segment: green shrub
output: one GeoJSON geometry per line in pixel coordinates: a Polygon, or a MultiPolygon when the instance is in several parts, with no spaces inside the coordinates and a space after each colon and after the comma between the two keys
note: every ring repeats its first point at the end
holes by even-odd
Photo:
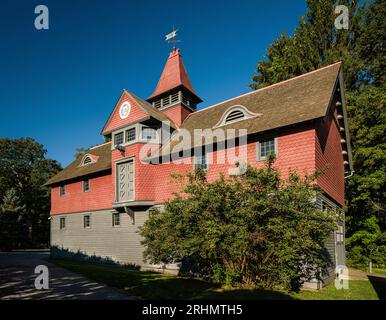
{"type": "Polygon", "coordinates": [[[208,182],[203,171],[178,177],[185,181],[183,191],[166,204],[164,210],[155,210],[140,230],[145,247],[144,258],[151,263],[169,263],[183,261],[190,256],[210,268],[203,268],[201,276],[230,285],[242,284],[244,286],[281,287],[292,290],[297,290],[304,280],[319,276],[332,264],[324,245],[327,237],[336,227],[337,217],[335,213],[318,211],[312,201],[318,191],[313,181],[315,176],[306,176],[302,178],[294,172],[290,173],[289,178],[284,180],[280,178],[278,171],[274,169],[272,161],[268,161],[265,168],[259,169],[249,167],[245,175],[226,178],[222,176],[216,181],[208,182]]]}

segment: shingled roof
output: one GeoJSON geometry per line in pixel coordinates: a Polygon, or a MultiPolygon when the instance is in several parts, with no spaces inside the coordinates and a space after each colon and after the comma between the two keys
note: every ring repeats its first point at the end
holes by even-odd
{"type": "MultiPolygon", "coordinates": [[[[210,129],[215,128],[224,113],[234,106],[243,106],[250,112],[259,116],[225,125],[221,128],[243,129],[247,129],[248,134],[263,132],[324,117],[327,112],[341,68],[341,63],[339,62],[282,82],[242,95],[190,114],[181,125],[180,129],[186,129],[193,135],[194,129],[210,129]]],[[[48,181],[45,185],[52,185],[68,180],[103,171],[111,170],[111,142],[88,149],[85,153],[99,157],[97,162],[83,166],[79,166],[84,156],[79,156],[76,160],[48,181]]],[[[166,115],[132,93],[127,92],[150,116],[161,121],[170,120],[166,115]]],[[[172,140],[161,149],[161,155],[163,150],[182,151],[191,148],[190,144],[183,144],[172,136],[172,140]],[[173,148],[178,144],[180,148],[176,150],[173,148]]],[[[172,121],[170,126],[175,127],[172,121]]]]}
{"type": "Polygon", "coordinates": [[[78,156],[76,160],[69,165],[56,175],[47,181],[45,185],[49,186],[55,184],[68,180],[104,171],[111,170],[111,142],[88,149],[84,154],[78,156]],[[80,167],[80,165],[85,154],[89,154],[98,157],[97,162],[88,164],[80,167]]]}
{"type": "MultiPolygon", "coordinates": [[[[221,128],[226,129],[247,129],[248,134],[262,132],[315,119],[325,117],[341,67],[341,62],[339,62],[290,79],[231,99],[190,114],[181,125],[180,129],[187,129],[193,135],[193,129],[213,129],[226,111],[233,106],[243,106],[248,110],[253,113],[259,114],[259,116],[226,125],[221,128]]],[[[173,135],[170,143],[161,148],[161,155],[163,150],[181,151],[190,148],[190,143],[184,146],[178,138],[173,139],[173,135]],[[177,144],[180,148],[178,150],[174,149],[177,144]]]]}
{"type": "Polygon", "coordinates": [[[147,100],[150,100],[164,93],[181,86],[185,87],[187,89],[196,97],[201,101],[201,100],[197,95],[194,90],[190,79],[182,59],[179,48],[174,48],[170,54],[162,73],[158,83],[153,93],[147,100]]]}

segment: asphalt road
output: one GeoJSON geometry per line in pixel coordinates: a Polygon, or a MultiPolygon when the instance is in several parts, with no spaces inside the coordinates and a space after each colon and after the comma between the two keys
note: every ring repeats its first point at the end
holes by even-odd
{"type": "Polygon", "coordinates": [[[56,266],[44,260],[49,257],[49,253],[43,252],[0,253],[0,300],[37,300],[41,299],[58,300],[128,300],[133,298],[118,290],[85,278],[85,277],[56,266]],[[37,265],[44,265],[48,267],[49,273],[49,289],[35,289],[35,279],[39,274],[34,274],[35,268],[37,265]]]}

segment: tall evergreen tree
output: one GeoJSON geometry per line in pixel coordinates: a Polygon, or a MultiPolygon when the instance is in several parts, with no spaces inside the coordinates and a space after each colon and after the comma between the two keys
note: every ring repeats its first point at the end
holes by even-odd
{"type": "Polygon", "coordinates": [[[386,263],[385,184],[386,179],[385,164],[385,138],[386,124],[385,95],[386,33],[386,0],[373,0],[367,5],[360,5],[354,0],[339,1],[329,0],[307,0],[308,12],[301,18],[293,36],[281,35],[268,49],[264,60],[259,62],[256,70],[257,74],[252,78],[253,82],[250,87],[257,89],[316,69],[338,61],[342,61],[344,74],[349,117],[349,128],[351,136],[355,174],[347,183],[346,197],[348,205],[347,219],[348,235],[347,248],[349,252],[348,256],[353,263],[364,263],[369,260],[386,263]],[[347,6],[349,10],[349,29],[337,30],[334,23],[336,18],[335,8],[338,4],[347,6]]]}
{"type": "Polygon", "coordinates": [[[350,88],[354,87],[358,81],[357,76],[361,66],[356,49],[356,45],[360,32],[363,19],[363,8],[358,5],[357,1],[315,0],[308,0],[307,3],[309,10],[300,20],[299,27],[296,28],[293,36],[288,36],[283,34],[267,49],[267,53],[264,61],[259,62],[256,70],[257,74],[252,78],[253,82],[250,87],[256,89],[288,79],[330,64],[338,61],[342,61],[344,65],[346,87],[350,88]],[[349,9],[349,29],[337,30],[334,23],[336,17],[335,8],[338,4],[346,5],[349,9]]]}

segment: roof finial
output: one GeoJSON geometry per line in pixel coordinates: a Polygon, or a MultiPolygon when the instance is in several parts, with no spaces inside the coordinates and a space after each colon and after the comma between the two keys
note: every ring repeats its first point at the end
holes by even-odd
{"type": "Polygon", "coordinates": [[[182,42],[181,41],[174,38],[178,35],[177,34],[178,29],[175,29],[173,25],[173,31],[165,36],[166,37],[165,41],[169,42],[167,43],[172,43],[173,45],[173,50],[174,52],[176,48],[175,44],[178,42],[182,42]]]}

